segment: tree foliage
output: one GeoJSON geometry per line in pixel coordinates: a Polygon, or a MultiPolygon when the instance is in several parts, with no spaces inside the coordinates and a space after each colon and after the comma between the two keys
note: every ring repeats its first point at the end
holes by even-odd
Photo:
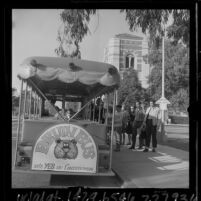
{"type": "Polygon", "coordinates": [[[174,43],[179,43],[177,42],[181,41],[188,46],[189,46],[190,28],[190,14],[189,10],[174,10],[172,11],[173,19],[174,19],[173,24],[168,27],[167,30],[167,36],[174,39],[174,43]]]}
{"type": "MultiPolygon", "coordinates": [[[[176,97],[180,97],[181,93],[185,94],[184,98],[185,97],[189,95],[188,88],[189,90],[189,55],[188,53],[189,49],[181,44],[176,45],[172,45],[171,41],[167,40],[165,42],[165,97],[171,101],[172,100],[171,104],[174,108],[178,108],[178,104],[184,105],[180,108],[180,109],[189,107],[188,106],[188,102],[189,98],[176,100],[176,97]],[[183,102],[180,101],[183,100],[183,102]]],[[[162,89],[161,88],[162,70],[161,65],[162,67],[162,54],[160,50],[155,50],[157,51],[152,51],[149,56],[149,61],[150,65],[154,66],[152,70],[148,81],[150,86],[149,85],[148,91],[150,91],[153,99],[157,100],[161,97],[161,93],[162,89]]]]}
{"type": "Polygon", "coordinates": [[[89,29],[88,24],[90,20],[90,16],[96,13],[96,9],[64,9],[60,15],[61,21],[62,21],[62,25],[59,31],[58,30],[58,35],[57,39],[59,42],[59,47],[55,49],[55,53],[56,52],[58,56],[65,57],[69,56],[73,57],[77,57],[80,58],[81,54],[79,48],[79,44],[87,33],[89,32],[89,29]]]}
{"type": "Polygon", "coordinates": [[[167,33],[168,38],[172,38],[174,43],[177,43],[181,41],[188,46],[189,42],[189,36],[190,14],[189,10],[182,10],[176,9],[178,10],[158,9],[122,9],[121,12],[125,12],[126,14],[126,20],[128,23],[130,30],[133,31],[140,27],[141,28],[143,33],[145,34],[149,33],[150,34],[150,38],[151,46],[155,43],[159,46],[159,42],[161,37],[164,36],[164,29],[170,17],[174,18],[173,19],[173,23],[168,27],[166,27],[167,33]]]}
{"type": "Polygon", "coordinates": [[[120,89],[119,87],[118,94],[118,100],[120,104],[131,105],[135,105],[133,104],[137,101],[142,101],[146,100],[147,96],[146,97],[145,91],[142,87],[140,82],[139,81],[137,73],[137,71],[133,69],[129,69],[128,71],[124,72],[123,79],[121,82],[120,89]]]}
{"type": "Polygon", "coordinates": [[[12,109],[14,109],[14,108],[19,106],[19,96],[16,95],[17,91],[17,89],[16,88],[12,88],[12,109]]]}

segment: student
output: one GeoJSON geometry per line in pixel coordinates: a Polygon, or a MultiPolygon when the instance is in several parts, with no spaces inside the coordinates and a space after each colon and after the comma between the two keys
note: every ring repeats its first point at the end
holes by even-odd
{"type": "Polygon", "coordinates": [[[157,136],[156,138],[157,131],[157,127],[159,123],[159,112],[160,112],[159,108],[154,105],[154,101],[152,99],[150,102],[150,106],[147,108],[144,120],[142,126],[146,126],[146,140],[145,138],[146,143],[146,147],[143,151],[143,152],[147,152],[149,151],[150,141],[152,137],[152,152],[154,152],[156,151],[157,143],[157,136]]]}
{"type": "Polygon", "coordinates": [[[129,113],[129,117],[127,127],[126,131],[127,130],[126,134],[127,132],[128,135],[128,141],[127,145],[131,145],[132,137],[132,127],[135,117],[134,110],[134,106],[130,106],[129,113]]]}
{"type": "Polygon", "coordinates": [[[144,118],[144,112],[140,106],[140,102],[138,100],[136,103],[135,116],[135,118],[133,124],[132,140],[132,144],[130,148],[129,149],[135,150],[136,139],[137,133],[137,129],[140,128],[141,128],[144,118]]]}
{"type": "MultiPolygon", "coordinates": [[[[142,149],[143,146],[145,146],[146,133],[145,126],[141,127],[140,127],[139,131],[140,129],[139,140],[139,145],[138,149],[142,149]]],[[[144,121],[145,113],[144,103],[141,103],[140,106],[141,107],[143,112],[142,114],[142,118],[144,121]]]]}
{"type": "Polygon", "coordinates": [[[129,114],[125,108],[125,105],[122,105],[121,112],[122,110],[122,127],[121,140],[120,141],[121,145],[124,145],[125,143],[125,135],[127,132],[127,127],[129,118],[129,114]]]}

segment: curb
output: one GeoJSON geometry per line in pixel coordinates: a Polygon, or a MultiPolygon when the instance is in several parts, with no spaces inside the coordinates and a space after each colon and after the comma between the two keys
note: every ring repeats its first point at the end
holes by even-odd
{"type": "Polygon", "coordinates": [[[120,177],[120,176],[112,167],[112,171],[116,174],[115,175],[121,183],[124,183],[124,179],[123,181],[122,177],[120,177]]]}
{"type": "MultiPolygon", "coordinates": [[[[119,181],[121,185],[121,188],[131,188],[131,187],[127,186],[125,186],[123,185],[127,182],[125,181],[124,181],[122,177],[113,169],[112,170],[115,174],[115,175],[119,181]]],[[[137,185],[133,183],[132,182],[133,186],[132,184],[132,188],[137,188],[139,187],[137,185]],[[133,187],[134,186],[136,187],[133,187]]]]}
{"type": "Polygon", "coordinates": [[[189,124],[165,124],[165,126],[176,126],[189,127],[189,124]]]}

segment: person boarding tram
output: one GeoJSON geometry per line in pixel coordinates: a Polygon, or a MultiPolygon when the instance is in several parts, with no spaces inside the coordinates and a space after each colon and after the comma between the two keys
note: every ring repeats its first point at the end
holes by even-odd
{"type": "MultiPolygon", "coordinates": [[[[121,105],[116,105],[116,110],[114,120],[114,132],[115,140],[116,148],[113,150],[119,152],[120,150],[120,138],[122,130],[122,118],[121,105]]],[[[107,122],[109,128],[113,127],[112,126],[112,114],[111,112],[107,118],[108,119],[107,122]]]]}

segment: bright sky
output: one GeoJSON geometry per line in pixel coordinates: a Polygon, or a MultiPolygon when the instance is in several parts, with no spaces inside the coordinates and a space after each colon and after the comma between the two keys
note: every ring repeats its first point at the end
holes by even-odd
{"type": "MultiPolygon", "coordinates": [[[[18,70],[20,66],[24,59],[30,56],[57,56],[54,50],[58,47],[57,32],[61,24],[60,17],[61,9],[13,9],[12,14],[13,23],[12,38],[12,86],[18,89],[19,92],[20,87],[20,83],[17,77],[18,70]]],[[[125,15],[118,10],[108,10],[98,10],[97,14],[92,17],[89,26],[91,34],[89,34],[85,37],[80,45],[81,55],[82,59],[98,61],[103,62],[104,47],[106,47],[108,42],[110,38],[117,34],[124,33],[128,33],[140,36],[143,34],[140,33],[130,32],[127,22],[125,20],[125,15]]]]}

